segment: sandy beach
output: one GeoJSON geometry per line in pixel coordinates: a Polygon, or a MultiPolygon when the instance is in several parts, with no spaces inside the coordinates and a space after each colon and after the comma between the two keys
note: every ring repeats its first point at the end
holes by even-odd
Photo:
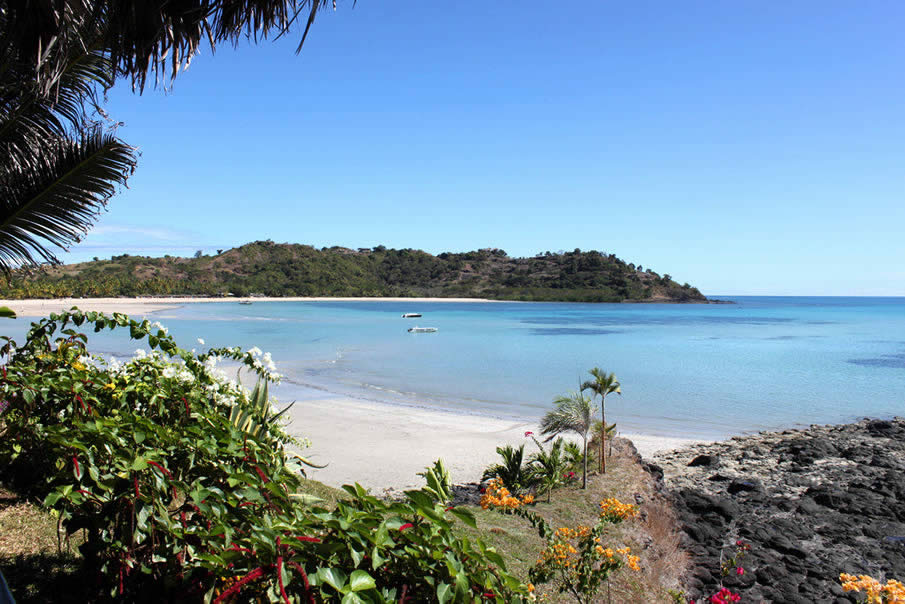
{"type": "MultiPolygon", "coordinates": [[[[455,483],[478,481],[485,467],[499,459],[495,449],[501,445],[526,443],[526,450],[533,451],[535,445],[524,436],[526,431],[539,432],[536,424],[475,415],[468,415],[425,408],[400,406],[326,394],[322,397],[298,402],[290,412],[289,431],[296,437],[309,439],[312,445],[304,454],[319,464],[327,464],[325,468],[310,470],[309,477],[333,486],[357,482],[376,491],[405,489],[423,484],[417,473],[440,457],[446,462],[455,483]]],[[[238,298],[164,298],[138,297],[134,298],[51,299],[45,300],[0,300],[0,305],[10,306],[20,317],[40,317],[76,306],[84,310],[120,312],[139,317],[187,304],[206,303],[236,303],[238,298]]],[[[699,442],[691,439],[631,434],[621,434],[631,440],[644,457],[699,442]]],[[[429,301],[487,302],[479,299],[397,298],[299,298],[253,298],[254,303],[280,301],[367,300],[417,302],[429,301]]]]}
{"type": "Polygon", "coordinates": [[[16,300],[0,300],[0,306],[8,306],[21,317],[42,317],[52,313],[71,309],[74,305],[83,310],[92,310],[108,313],[119,312],[140,317],[149,314],[178,307],[187,304],[210,303],[236,303],[240,300],[251,300],[255,303],[321,301],[364,301],[409,302],[415,304],[421,302],[457,302],[461,303],[498,302],[493,300],[474,298],[408,298],[376,297],[372,298],[354,297],[258,297],[250,298],[228,297],[142,297],[116,298],[67,298],[16,300]]]}
{"type": "MultiPolygon", "coordinates": [[[[389,488],[397,490],[423,485],[423,480],[416,474],[442,457],[456,483],[479,481],[485,467],[500,460],[495,450],[497,446],[526,444],[526,453],[536,448],[525,431],[539,432],[536,423],[513,421],[481,416],[451,413],[429,409],[398,406],[347,398],[326,397],[318,400],[298,402],[291,410],[290,431],[294,436],[308,438],[312,446],[304,452],[313,461],[328,467],[309,471],[310,478],[335,486],[356,481],[378,492],[389,488]]],[[[676,449],[699,441],[688,439],[641,435],[620,434],[632,440],[642,456],[648,457],[659,451],[676,449]]]]}

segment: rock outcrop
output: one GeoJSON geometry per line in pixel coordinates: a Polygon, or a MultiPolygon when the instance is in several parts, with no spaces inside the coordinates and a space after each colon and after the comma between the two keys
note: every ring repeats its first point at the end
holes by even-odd
{"type": "Polygon", "coordinates": [[[722,583],[742,595],[743,602],[859,602],[857,595],[842,591],[838,578],[842,572],[905,580],[905,418],[889,420],[864,420],[854,424],[835,426],[813,426],[808,429],[739,437],[723,442],[696,446],[655,456],[647,466],[654,477],[663,472],[663,486],[673,501],[684,532],[684,545],[693,558],[685,584],[690,597],[708,596],[719,590],[721,559],[733,555],[739,538],[751,546],[743,561],[744,574],[729,573],[722,583]]]}

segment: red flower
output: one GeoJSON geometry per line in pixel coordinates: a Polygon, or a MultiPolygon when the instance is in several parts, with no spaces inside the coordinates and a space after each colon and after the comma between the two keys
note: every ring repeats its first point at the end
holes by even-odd
{"type": "Polygon", "coordinates": [[[744,574],[744,568],[740,566],[736,568],[736,574],[740,576],[744,574]]]}
{"type": "Polygon", "coordinates": [[[524,435],[526,438],[534,435],[533,431],[526,431],[524,434],[524,435]]]}
{"type": "Polygon", "coordinates": [[[414,525],[411,523],[406,523],[402,525],[397,529],[400,531],[400,532],[413,527],[414,525]]]}

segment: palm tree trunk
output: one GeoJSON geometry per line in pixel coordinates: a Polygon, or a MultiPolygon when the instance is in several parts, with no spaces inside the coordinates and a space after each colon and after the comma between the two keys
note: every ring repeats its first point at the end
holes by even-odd
{"type": "Polygon", "coordinates": [[[601,432],[600,453],[600,472],[606,474],[606,453],[605,446],[607,426],[605,416],[605,395],[602,395],[601,400],[602,426],[601,432]]]}
{"type": "Polygon", "coordinates": [[[587,485],[587,432],[585,432],[584,437],[584,443],[583,466],[582,489],[586,489],[587,485]]]}

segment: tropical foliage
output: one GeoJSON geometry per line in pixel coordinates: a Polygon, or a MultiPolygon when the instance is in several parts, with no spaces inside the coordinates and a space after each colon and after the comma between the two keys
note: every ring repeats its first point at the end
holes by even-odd
{"type": "Polygon", "coordinates": [[[564,451],[565,443],[564,439],[560,437],[553,441],[549,449],[545,448],[537,439],[532,437],[539,450],[531,456],[530,461],[532,474],[537,484],[537,490],[539,494],[546,494],[548,503],[551,501],[553,491],[567,482],[574,472],[564,451]]]}
{"type": "Polygon", "coordinates": [[[554,409],[546,413],[541,421],[541,433],[547,436],[547,441],[566,432],[573,432],[582,438],[582,489],[587,487],[588,438],[597,409],[590,398],[579,392],[564,396],[557,397],[554,401],[554,409]]]}
{"type": "MultiPolygon", "coordinates": [[[[0,289],[3,297],[87,297],[129,295],[221,295],[230,292],[240,296],[257,293],[273,296],[447,296],[524,300],[553,300],[583,302],[616,302],[628,300],[706,301],[696,289],[679,285],[652,272],[643,272],[612,255],[595,251],[542,255],[531,258],[510,258],[498,249],[434,256],[418,250],[377,248],[356,250],[339,247],[318,249],[306,245],[255,242],[211,256],[192,258],[152,258],[126,255],[53,269],[41,275],[16,275],[10,285],[0,289]]],[[[535,327],[541,333],[545,333],[542,326],[535,327]]]]}
{"type": "Polygon", "coordinates": [[[277,379],[266,356],[256,349],[218,348],[196,354],[179,348],[163,327],[117,315],[72,310],[35,323],[22,344],[7,339],[1,352],[9,356],[0,378],[0,473],[4,480],[40,499],[59,516],[64,535],[82,532],[85,572],[96,577],[98,595],[132,601],[149,599],[229,601],[237,595],[244,600],[378,602],[399,601],[518,601],[529,594],[527,587],[506,572],[503,559],[480,541],[461,538],[454,529],[457,522],[475,525],[469,511],[449,505],[448,474],[440,463],[426,471],[428,488],[406,492],[403,501],[389,502],[373,497],[358,485],[345,487],[349,497],[327,510],[298,495],[306,461],[289,452],[305,444],[293,441],[271,414],[260,415],[261,388],[257,398],[219,371],[220,360],[238,362],[265,381],[277,379]],[[152,351],[123,363],[90,354],[82,328],[126,330],[133,339],[145,341],[152,351]],[[237,406],[262,421],[237,423],[229,418],[237,406]]]}
{"type": "Polygon", "coordinates": [[[20,33],[12,29],[8,20],[12,11],[0,11],[0,92],[0,269],[7,272],[14,267],[57,261],[51,248],[63,248],[78,241],[116,190],[116,185],[124,185],[135,166],[135,151],[114,135],[113,130],[91,111],[96,87],[112,85],[111,63],[103,53],[74,50],[58,68],[52,95],[46,93],[28,76],[35,66],[17,53],[12,39],[20,33]]]}
{"type": "Polygon", "coordinates": [[[501,446],[496,448],[496,452],[501,458],[502,462],[488,467],[482,475],[482,481],[498,479],[505,488],[514,493],[520,493],[533,487],[537,482],[533,469],[529,466],[525,457],[524,444],[516,448],[510,445],[501,446]]]}
{"type": "Polygon", "coordinates": [[[583,526],[554,528],[541,516],[517,500],[507,504],[485,505],[485,509],[489,508],[526,519],[546,543],[536,562],[529,570],[529,577],[533,583],[529,584],[529,590],[533,590],[534,583],[549,583],[560,593],[568,596],[582,604],[593,602],[601,586],[606,583],[612,574],[625,566],[635,571],[640,570],[640,557],[632,555],[629,547],[612,548],[605,543],[608,526],[638,517],[640,512],[635,505],[622,503],[613,497],[601,501],[597,521],[593,527],[583,526]]]}
{"type": "MultiPolygon", "coordinates": [[[[583,383],[581,387],[581,391],[591,390],[595,396],[600,397],[601,421],[601,426],[607,426],[606,419],[606,396],[613,393],[621,395],[621,385],[614,373],[608,373],[596,367],[589,371],[593,379],[583,383]]],[[[599,469],[601,473],[606,473],[606,457],[605,442],[606,438],[601,438],[599,453],[600,465],[599,469]]]]}

